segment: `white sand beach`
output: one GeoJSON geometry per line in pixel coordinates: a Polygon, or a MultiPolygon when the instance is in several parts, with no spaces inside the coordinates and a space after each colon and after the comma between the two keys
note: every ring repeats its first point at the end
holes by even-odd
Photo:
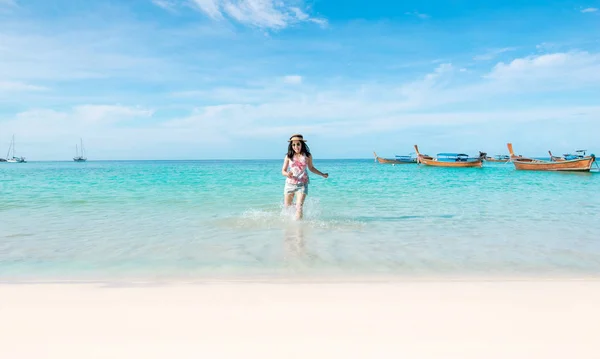
{"type": "Polygon", "coordinates": [[[598,358],[598,336],[600,332],[600,280],[587,279],[583,280],[468,280],[396,280],[372,282],[199,281],[192,283],[6,283],[0,284],[0,358],[20,359],[25,358],[112,358],[381,358],[579,358],[598,358]]]}

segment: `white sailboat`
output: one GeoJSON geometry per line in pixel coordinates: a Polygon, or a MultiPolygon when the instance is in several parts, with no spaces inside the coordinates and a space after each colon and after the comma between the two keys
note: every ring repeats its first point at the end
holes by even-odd
{"type": "Polygon", "coordinates": [[[9,147],[7,155],[6,162],[13,163],[24,163],[26,162],[25,157],[17,157],[15,153],[16,153],[15,148],[15,141],[14,134],[13,134],[11,143],[9,147]],[[11,154],[11,149],[12,151],[12,157],[11,154]]]}
{"type": "Polygon", "coordinates": [[[84,162],[88,159],[85,156],[85,152],[82,140],[80,137],[81,145],[81,153],[79,153],[79,150],[76,143],[76,154],[74,158],[72,159],[76,162],[84,162]]]}

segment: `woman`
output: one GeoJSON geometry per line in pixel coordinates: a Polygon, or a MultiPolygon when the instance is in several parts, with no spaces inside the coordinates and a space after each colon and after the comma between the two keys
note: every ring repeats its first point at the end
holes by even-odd
{"type": "Polygon", "coordinates": [[[282,175],[286,177],[286,181],[284,189],[284,203],[286,208],[292,205],[295,194],[298,193],[296,201],[296,219],[301,219],[303,216],[303,205],[305,198],[308,193],[308,189],[309,179],[307,169],[314,173],[328,179],[328,173],[322,173],[313,166],[312,156],[306,142],[301,134],[293,134],[289,140],[288,151],[284,159],[282,170],[282,175]]]}

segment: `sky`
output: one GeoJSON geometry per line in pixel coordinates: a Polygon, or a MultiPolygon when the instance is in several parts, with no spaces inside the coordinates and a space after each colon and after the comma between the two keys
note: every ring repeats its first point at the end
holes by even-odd
{"type": "Polygon", "coordinates": [[[466,1],[248,0],[0,0],[0,158],[5,156],[14,133],[17,154],[31,160],[68,160],[75,155],[75,146],[82,138],[90,160],[167,159],[283,159],[291,134],[303,133],[315,159],[371,158],[373,151],[386,158],[413,152],[415,143],[423,153],[453,152],[507,154],[506,142],[512,142],[517,153],[529,156],[544,156],[548,150],[561,154],[583,148],[600,155],[600,0],[563,1],[541,0],[466,1]]]}

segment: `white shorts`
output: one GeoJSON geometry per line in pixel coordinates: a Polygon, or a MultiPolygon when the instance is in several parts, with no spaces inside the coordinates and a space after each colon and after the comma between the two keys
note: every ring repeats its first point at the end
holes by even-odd
{"type": "Polygon", "coordinates": [[[284,189],[284,194],[292,194],[298,192],[298,193],[302,193],[306,195],[308,194],[308,183],[302,183],[294,184],[288,183],[286,182],[284,189]]]}

